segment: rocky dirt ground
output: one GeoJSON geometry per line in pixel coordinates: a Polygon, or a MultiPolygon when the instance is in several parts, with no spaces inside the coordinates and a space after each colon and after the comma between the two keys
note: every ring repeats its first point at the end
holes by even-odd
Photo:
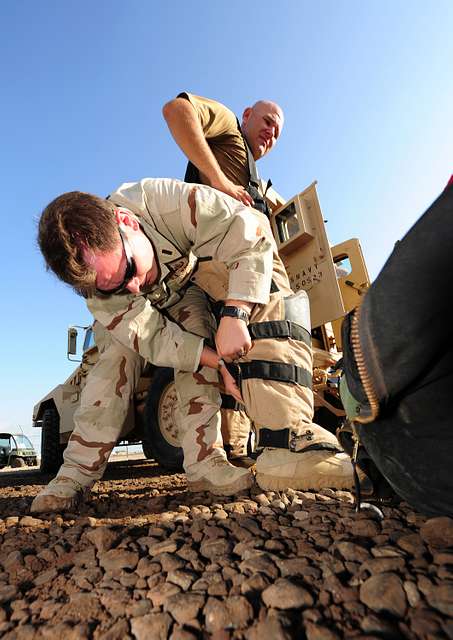
{"type": "Polygon", "coordinates": [[[201,638],[258,640],[364,638],[453,639],[453,519],[446,518],[427,519],[404,504],[382,508],[382,514],[369,507],[355,514],[351,493],[327,490],[317,493],[289,491],[280,494],[258,490],[229,499],[213,498],[205,494],[187,494],[184,475],[167,475],[153,462],[137,460],[110,464],[105,480],[97,484],[90,499],[79,513],[40,518],[28,516],[31,500],[49,478],[32,471],[3,474],[0,478],[0,637],[5,640],[153,639],[192,640],[201,638]]]}

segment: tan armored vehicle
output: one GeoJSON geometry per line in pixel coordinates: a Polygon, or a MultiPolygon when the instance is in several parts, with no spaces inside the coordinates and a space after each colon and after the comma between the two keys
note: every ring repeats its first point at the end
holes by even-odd
{"type": "MultiPolygon", "coordinates": [[[[337,390],[337,377],[332,367],[341,356],[340,326],[343,316],[357,305],[369,285],[369,278],[358,239],[351,239],[332,247],[328,243],[325,224],[316,191],[316,182],[286,202],[271,188],[266,194],[273,212],[271,218],[272,230],[294,291],[304,289],[309,295],[314,354],[313,388],[315,393],[316,421],[334,432],[344,414],[337,390]]],[[[156,367],[150,364],[146,368],[132,402],[128,416],[123,427],[120,443],[131,444],[141,443],[146,457],[155,459],[164,467],[177,470],[182,466],[182,451],[178,445],[177,408],[172,369],[156,367]]],[[[97,360],[98,354],[91,327],[86,327],[81,363],[66,381],[56,387],[35,405],[33,413],[33,425],[42,428],[41,445],[41,470],[48,472],[57,471],[62,461],[62,454],[73,428],[73,418],[88,373],[97,360]]],[[[68,329],[68,355],[70,359],[77,351],[77,326],[68,329]]]]}

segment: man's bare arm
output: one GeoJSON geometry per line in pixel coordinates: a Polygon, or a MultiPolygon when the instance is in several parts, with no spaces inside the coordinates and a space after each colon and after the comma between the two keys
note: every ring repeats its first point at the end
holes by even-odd
{"type": "Polygon", "coordinates": [[[225,176],[207,142],[200,122],[192,104],[184,98],[177,97],[163,106],[163,114],[172,135],[178,145],[187,157],[198,169],[207,181],[209,185],[231,196],[247,205],[252,204],[252,199],[242,186],[234,184],[225,176]]]}

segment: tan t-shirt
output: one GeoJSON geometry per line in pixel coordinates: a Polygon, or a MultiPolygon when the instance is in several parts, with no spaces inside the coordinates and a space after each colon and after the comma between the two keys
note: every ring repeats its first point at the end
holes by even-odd
{"type": "MultiPolygon", "coordinates": [[[[189,100],[195,109],[207,141],[223,172],[234,183],[247,187],[249,180],[247,153],[242,135],[238,127],[236,117],[233,112],[219,102],[184,92],[177,96],[189,100]]],[[[205,177],[200,175],[202,182],[207,184],[205,177]]]]}

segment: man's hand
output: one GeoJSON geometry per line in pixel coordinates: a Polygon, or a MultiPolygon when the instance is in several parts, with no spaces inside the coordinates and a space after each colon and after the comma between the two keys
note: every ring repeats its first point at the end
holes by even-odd
{"type": "Polygon", "coordinates": [[[221,358],[228,362],[238,359],[247,354],[252,345],[251,339],[245,322],[239,319],[230,317],[222,317],[220,321],[215,340],[217,352],[221,358]]]}
{"type": "Polygon", "coordinates": [[[228,371],[224,365],[220,367],[220,373],[221,373],[225,390],[225,393],[231,395],[237,401],[244,404],[239,388],[236,383],[232,375],[228,371]]]}
{"type": "Polygon", "coordinates": [[[223,192],[246,205],[247,206],[253,206],[253,199],[243,186],[235,184],[231,181],[225,176],[220,176],[216,179],[211,181],[210,185],[216,189],[223,192]]]}
{"type": "Polygon", "coordinates": [[[224,363],[222,365],[219,361],[219,355],[212,349],[210,347],[204,346],[200,358],[200,365],[209,367],[218,370],[222,377],[226,393],[231,395],[239,402],[243,403],[240,391],[233,377],[228,371],[224,363]]]}

